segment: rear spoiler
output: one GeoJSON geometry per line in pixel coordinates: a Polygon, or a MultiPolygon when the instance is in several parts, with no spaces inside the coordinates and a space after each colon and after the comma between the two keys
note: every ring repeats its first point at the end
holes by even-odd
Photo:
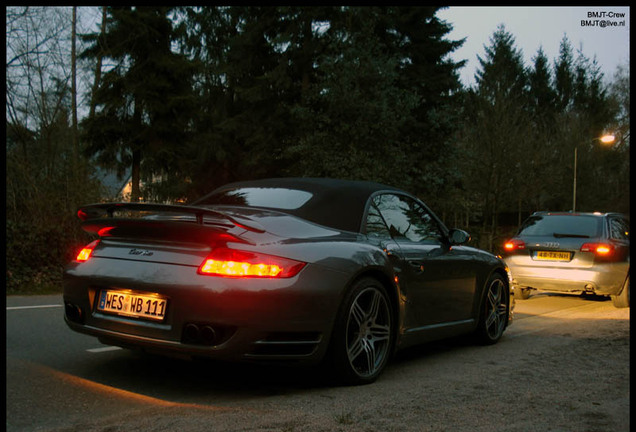
{"type": "Polygon", "coordinates": [[[246,230],[261,233],[265,232],[265,229],[258,223],[250,219],[227,214],[219,211],[191,206],[161,204],[147,203],[136,203],[117,202],[113,203],[108,203],[92,204],[83,206],[78,209],[77,214],[80,219],[85,222],[89,220],[103,218],[105,214],[109,218],[113,218],[115,212],[124,211],[149,212],[156,213],[173,213],[190,214],[195,215],[197,224],[202,225],[204,216],[211,216],[227,220],[236,226],[246,230]]]}

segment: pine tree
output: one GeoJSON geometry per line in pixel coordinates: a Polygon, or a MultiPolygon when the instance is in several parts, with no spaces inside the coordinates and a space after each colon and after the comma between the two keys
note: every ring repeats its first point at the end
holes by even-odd
{"type": "Polygon", "coordinates": [[[294,149],[314,156],[313,161],[302,161],[300,169],[310,168],[314,173],[344,173],[348,176],[391,182],[429,196],[437,196],[448,181],[447,170],[441,169],[449,152],[447,143],[454,127],[454,113],[450,108],[453,96],[460,88],[457,70],[463,64],[449,61],[447,55],[463,43],[443,39],[452,28],[435,16],[438,7],[344,7],[331,9],[323,38],[324,48],[316,62],[316,77],[310,98],[299,105],[297,111],[304,115],[298,120],[306,126],[306,133],[294,149]],[[398,166],[402,174],[398,179],[392,174],[398,166]],[[307,151],[315,147],[318,155],[307,151]]]}
{"type": "Polygon", "coordinates": [[[401,129],[411,115],[410,111],[414,106],[414,97],[398,87],[398,59],[383,47],[376,33],[379,11],[375,8],[349,8],[333,15],[323,39],[324,43],[321,55],[315,59],[317,71],[313,80],[304,92],[304,96],[295,107],[295,121],[303,126],[298,142],[292,144],[289,149],[297,161],[291,169],[295,174],[372,180],[390,182],[393,167],[405,164],[406,158],[399,139],[401,129]]]}
{"type": "Polygon", "coordinates": [[[443,160],[454,118],[449,107],[452,93],[460,88],[457,71],[460,65],[448,60],[446,55],[461,43],[442,40],[451,27],[435,18],[436,8],[336,7],[240,7],[188,8],[192,57],[204,63],[205,73],[200,77],[201,117],[195,121],[199,143],[193,169],[199,189],[238,179],[282,175],[324,175],[374,179],[395,182],[388,174],[399,167],[404,174],[398,180],[406,187],[417,185],[435,195],[444,179],[443,160]]]}
{"type": "Polygon", "coordinates": [[[463,167],[465,188],[474,201],[481,202],[482,235],[481,246],[492,251],[497,237],[498,215],[503,210],[512,211],[519,200],[517,187],[522,177],[528,175],[521,169],[529,145],[530,117],[527,109],[528,103],[528,75],[524,66],[522,52],[515,47],[514,37],[501,24],[490,39],[490,45],[485,47],[485,57],[478,57],[480,67],[475,75],[477,87],[469,92],[467,111],[468,115],[460,144],[466,159],[463,167]]]}
{"type": "Polygon", "coordinates": [[[555,88],[557,95],[557,109],[561,111],[568,110],[573,102],[574,92],[574,76],[573,65],[574,59],[571,45],[567,36],[564,36],[560,44],[559,55],[558,59],[555,62],[555,88]]]}
{"type": "Polygon", "coordinates": [[[84,137],[87,143],[86,152],[104,166],[115,168],[121,173],[130,166],[132,174],[132,188],[131,201],[137,201],[141,196],[140,179],[151,180],[154,174],[164,174],[175,170],[174,162],[187,137],[189,115],[192,109],[191,88],[192,65],[186,58],[171,51],[174,35],[170,17],[171,7],[110,7],[108,11],[109,19],[104,34],[89,36],[95,43],[82,54],[86,57],[103,57],[114,61],[114,65],[104,73],[94,96],[95,103],[98,108],[94,116],[83,121],[84,137]]]}
{"type": "Polygon", "coordinates": [[[558,144],[560,140],[556,106],[557,100],[557,94],[554,87],[554,80],[549,65],[549,61],[541,47],[533,59],[533,66],[528,72],[529,86],[528,90],[529,112],[531,124],[529,138],[527,142],[528,147],[524,149],[525,156],[521,159],[520,172],[533,174],[529,176],[524,175],[518,186],[519,190],[519,217],[524,213],[545,209],[548,197],[554,196],[559,189],[565,174],[555,161],[562,160],[558,144]]]}
{"type": "Polygon", "coordinates": [[[531,110],[537,122],[541,123],[554,114],[554,108],[557,96],[553,86],[551,71],[549,65],[549,61],[541,47],[533,59],[533,67],[528,71],[529,93],[529,101],[531,105],[531,110]]]}
{"type": "Polygon", "coordinates": [[[312,17],[318,13],[317,8],[271,7],[237,7],[206,7],[188,10],[189,41],[187,45],[194,59],[202,64],[202,71],[197,88],[200,110],[193,120],[197,138],[190,155],[194,195],[206,193],[213,187],[235,180],[281,175],[285,154],[284,142],[296,133],[297,127],[291,120],[290,107],[300,100],[302,89],[309,84],[313,60],[311,37],[304,33],[308,22],[311,29],[312,17]]]}
{"type": "Polygon", "coordinates": [[[524,96],[527,83],[527,76],[524,65],[522,51],[515,48],[514,36],[505,30],[505,25],[501,24],[490,39],[490,46],[485,47],[486,57],[478,56],[479,68],[475,75],[478,91],[481,96],[492,103],[500,102],[508,98],[512,98],[518,100],[524,96]]]}

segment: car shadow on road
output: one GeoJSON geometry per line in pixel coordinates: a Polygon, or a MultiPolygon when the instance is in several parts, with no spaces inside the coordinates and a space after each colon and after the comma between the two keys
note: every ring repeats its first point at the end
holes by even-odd
{"type": "MultiPolygon", "coordinates": [[[[111,387],[173,402],[184,403],[199,403],[204,400],[209,403],[243,400],[247,397],[258,398],[279,395],[292,395],[315,390],[340,386],[327,366],[307,366],[252,363],[233,363],[202,359],[188,360],[161,356],[126,350],[118,350],[92,363],[81,371],[81,377],[111,387]]],[[[393,369],[475,345],[473,340],[467,337],[457,337],[426,344],[400,351],[391,361],[389,368],[393,369]]]]}
{"type": "Polygon", "coordinates": [[[414,346],[398,351],[394,357],[392,363],[394,367],[403,364],[418,361],[424,358],[431,358],[454,351],[476,346],[477,344],[473,335],[468,334],[422,344],[414,346]]]}
{"type": "Polygon", "coordinates": [[[217,396],[225,401],[237,398],[271,396],[335,385],[324,368],[267,364],[233,363],[202,359],[187,360],[160,356],[126,350],[114,352],[111,356],[92,363],[90,368],[84,370],[83,378],[128,391],[175,402],[190,402],[217,396]]]}

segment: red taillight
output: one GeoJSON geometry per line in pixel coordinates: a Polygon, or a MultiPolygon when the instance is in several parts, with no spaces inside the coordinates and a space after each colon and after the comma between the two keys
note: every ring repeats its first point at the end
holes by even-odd
{"type": "Polygon", "coordinates": [[[99,230],[97,233],[100,237],[110,236],[111,235],[111,231],[115,229],[115,227],[109,226],[108,227],[104,227],[100,229],[99,230]]]}
{"type": "Polygon", "coordinates": [[[95,240],[83,248],[79,253],[76,258],[76,261],[83,262],[87,261],[91,256],[94,249],[98,244],[100,240],[95,240]]]}
{"type": "Polygon", "coordinates": [[[511,239],[504,244],[504,250],[507,252],[512,252],[516,250],[526,249],[525,248],[525,244],[526,243],[521,240],[517,239],[511,239]]]}
{"type": "Polygon", "coordinates": [[[609,244],[603,243],[586,243],[581,246],[580,251],[583,252],[592,252],[596,254],[594,255],[601,256],[609,256],[613,250],[613,246],[609,244]]]}
{"type": "Polygon", "coordinates": [[[242,251],[224,248],[220,248],[214,250],[204,261],[198,270],[198,274],[231,277],[283,278],[287,278],[295,276],[305,266],[304,262],[253,252],[242,251]]]}

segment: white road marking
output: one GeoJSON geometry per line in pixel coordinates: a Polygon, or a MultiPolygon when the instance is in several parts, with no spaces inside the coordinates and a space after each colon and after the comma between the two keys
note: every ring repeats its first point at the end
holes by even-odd
{"type": "Polygon", "coordinates": [[[63,307],[63,305],[38,305],[36,306],[24,306],[6,307],[6,310],[15,310],[30,309],[49,308],[63,307]]]}
{"type": "MultiPolygon", "coordinates": [[[[24,306],[6,307],[6,310],[18,310],[33,309],[48,308],[52,308],[63,307],[63,305],[39,305],[35,306],[24,306]]],[[[113,351],[123,349],[120,347],[112,346],[103,347],[93,349],[89,349],[86,351],[93,353],[99,353],[113,351]]]]}
{"type": "Polygon", "coordinates": [[[111,351],[119,350],[123,349],[121,347],[113,346],[107,346],[109,347],[96,348],[92,349],[88,349],[87,351],[93,353],[99,353],[111,351]]]}

